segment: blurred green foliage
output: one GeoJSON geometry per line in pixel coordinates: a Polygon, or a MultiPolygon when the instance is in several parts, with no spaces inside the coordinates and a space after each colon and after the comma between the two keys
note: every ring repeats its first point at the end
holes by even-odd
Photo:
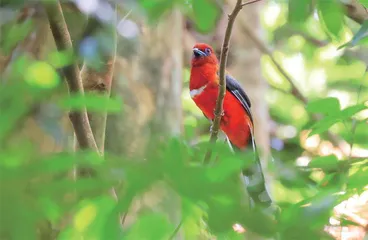
{"type": "MultiPolygon", "coordinates": [[[[63,110],[79,110],[86,107],[89,111],[116,113],[124,108],[122,100],[92,94],[68,96],[61,88],[60,69],[76,61],[70,52],[50,52],[45,60],[36,60],[24,53],[19,53],[13,58],[0,82],[0,239],[169,239],[174,237],[179,227],[183,229],[186,239],[195,239],[217,235],[222,239],[241,239],[242,235],[234,232],[231,227],[235,223],[241,224],[248,230],[266,237],[278,237],[282,239],[331,239],[324,229],[333,213],[333,208],[357,193],[362,193],[368,184],[368,166],[367,159],[354,160],[351,154],[341,157],[331,154],[312,153],[302,142],[303,132],[310,136],[317,134],[324,141],[328,141],[328,130],[353,145],[363,149],[368,147],[367,108],[368,85],[364,60],[346,55],[347,48],[338,51],[337,47],[348,41],[347,47],[356,47],[358,52],[365,47],[363,40],[367,31],[367,21],[361,27],[347,19],[339,2],[319,0],[316,6],[309,0],[292,0],[288,1],[269,1],[264,7],[263,21],[269,42],[277,47],[274,56],[296,80],[298,85],[311,101],[305,106],[290,93],[290,83],[280,74],[267,56],[262,59],[264,75],[272,88],[266,97],[270,107],[270,114],[277,127],[271,139],[282,143],[281,149],[272,144],[274,160],[271,169],[276,176],[275,197],[282,211],[275,220],[257,209],[250,211],[244,200],[244,193],[237,179],[238,172],[251,164],[250,158],[238,153],[233,154],[224,144],[218,143],[214,149],[219,160],[211,166],[203,166],[201,162],[207,146],[208,133],[198,135],[197,129],[208,128],[208,122],[193,104],[185,87],[182,95],[185,133],[183,137],[158,144],[150,153],[147,161],[137,161],[107,153],[103,157],[89,151],[67,151],[42,155],[25,139],[16,138],[18,128],[41,103],[51,102],[63,110]],[[181,225],[177,227],[160,211],[149,211],[142,213],[128,229],[121,230],[119,218],[131,208],[132,200],[159,182],[163,182],[181,197],[181,225]],[[97,173],[95,177],[75,180],[71,173],[77,167],[92,167],[97,173]],[[108,193],[113,186],[117,188],[120,196],[116,202],[108,193]],[[303,166],[295,163],[304,155],[309,155],[310,161],[303,166]],[[295,129],[296,134],[285,134],[282,127],[295,129]],[[199,142],[195,147],[188,145],[192,140],[199,138],[199,142]],[[321,120],[315,121],[312,114],[319,114],[321,120]],[[49,98],[55,91],[59,94],[57,98],[49,98]]],[[[220,1],[202,0],[185,1],[181,0],[139,0],[139,4],[146,14],[148,21],[160,21],[160,17],[177,7],[196,24],[197,30],[202,33],[214,30],[221,14],[220,1]]],[[[7,55],[36,28],[31,19],[23,22],[11,21],[1,26],[1,53],[7,55]]],[[[348,219],[341,219],[341,226],[353,224],[348,219]]],[[[12,6],[22,7],[17,0],[12,6]]],[[[187,82],[189,72],[185,69],[185,78],[187,82]]]]}

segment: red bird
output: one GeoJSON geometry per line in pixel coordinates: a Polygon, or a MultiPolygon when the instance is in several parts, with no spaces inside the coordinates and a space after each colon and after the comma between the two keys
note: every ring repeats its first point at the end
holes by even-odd
{"type": "MultiPolygon", "coordinates": [[[[255,152],[256,164],[252,167],[243,171],[247,184],[247,188],[250,195],[255,204],[266,207],[270,206],[272,202],[265,188],[265,182],[257,152],[256,151],[253,133],[253,121],[250,108],[251,104],[249,98],[236,80],[226,73],[226,91],[223,104],[223,115],[220,124],[220,129],[226,134],[232,145],[241,150],[245,150],[250,144],[255,152]]],[[[191,97],[207,118],[213,121],[215,107],[219,89],[219,67],[218,60],[211,46],[203,43],[198,43],[193,48],[193,54],[191,64],[191,71],[189,88],[191,97]]]]}

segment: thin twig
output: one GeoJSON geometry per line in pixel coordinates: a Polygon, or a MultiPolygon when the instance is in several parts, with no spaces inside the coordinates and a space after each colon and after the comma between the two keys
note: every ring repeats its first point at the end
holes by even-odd
{"type": "Polygon", "coordinates": [[[352,0],[348,1],[344,0],[340,0],[341,4],[345,6],[345,13],[348,17],[361,24],[366,20],[368,19],[368,12],[367,8],[362,5],[359,1],[360,0],[352,0]]]}
{"type": "MultiPolygon", "coordinates": [[[[228,24],[226,30],[224,39],[221,51],[220,61],[219,78],[220,76],[219,85],[219,91],[216,103],[216,107],[214,113],[215,117],[212,123],[211,130],[210,143],[213,144],[217,141],[221,118],[223,114],[223,103],[226,90],[225,71],[229,47],[229,43],[232,31],[233,25],[237,16],[239,12],[242,8],[242,0],[238,0],[232,12],[228,17],[228,24]]],[[[206,153],[204,160],[205,165],[210,161],[212,152],[210,148],[206,153]]]]}
{"type": "MultiPolygon", "coordinates": [[[[113,24],[113,29],[114,29],[112,33],[113,41],[114,46],[110,60],[110,62],[106,65],[108,65],[107,70],[104,81],[107,86],[107,94],[109,98],[111,95],[111,89],[114,72],[114,69],[116,60],[117,52],[117,35],[116,28],[118,16],[118,7],[116,2],[115,7],[115,14],[113,24]]],[[[104,151],[105,139],[106,130],[107,118],[107,112],[105,112],[104,115],[104,119],[103,123],[101,127],[103,129],[103,133],[101,143],[103,146],[99,147],[104,151]]],[[[118,202],[119,198],[116,190],[113,186],[110,190],[111,196],[118,202]]],[[[121,215],[119,219],[122,219],[121,215]]]]}
{"type": "Polygon", "coordinates": [[[175,239],[175,237],[178,233],[183,223],[183,219],[181,219],[179,223],[175,229],[174,230],[174,231],[169,238],[169,240],[175,239]]]}
{"type": "Polygon", "coordinates": [[[253,0],[246,2],[240,5],[243,7],[250,4],[254,4],[253,3],[261,1],[262,0],[253,0]]]}
{"type": "Polygon", "coordinates": [[[291,93],[305,104],[307,104],[308,100],[301,92],[296,86],[293,79],[276,60],[273,56],[273,54],[271,50],[266,47],[266,46],[251,29],[246,23],[242,23],[241,28],[242,26],[242,29],[255,44],[260,51],[264,54],[269,56],[271,60],[278,70],[285,78],[290,84],[291,86],[291,93]]]}
{"type": "MultiPolygon", "coordinates": [[[[74,49],[73,48],[69,32],[65,21],[60,3],[56,2],[57,3],[46,3],[45,6],[50,25],[58,51],[74,49]]],[[[81,149],[91,149],[102,155],[104,152],[100,152],[96,143],[90,124],[86,108],[78,112],[71,112],[69,116],[73,126],[77,140],[81,149]]],[[[69,88],[70,93],[84,94],[84,90],[79,67],[76,64],[64,68],[63,72],[69,88]]],[[[109,95],[110,91],[111,83],[116,55],[116,33],[114,30],[114,41],[115,47],[111,57],[111,61],[107,64],[109,65],[104,80],[109,83],[107,91],[109,95]]],[[[118,200],[116,192],[114,188],[112,188],[110,193],[115,200],[118,200]]],[[[105,128],[106,124],[106,117],[105,115],[104,123],[102,127],[105,128]]]]}
{"type": "Polygon", "coordinates": [[[123,226],[127,217],[128,213],[128,209],[129,210],[128,208],[125,213],[124,211],[124,214],[120,217],[121,221],[121,225],[123,226]]]}
{"type": "MultiPolygon", "coordinates": [[[[58,1],[55,3],[45,3],[45,7],[46,11],[49,21],[51,30],[58,50],[60,51],[69,50],[73,49],[72,43],[68,29],[65,21],[60,3],[58,1]]],[[[85,149],[92,149],[97,152],[99,152],[92,132],[87,113],[86,108],[78,112],[71,112],[69,116],[73,126],[80,148],[85,149]]],[[[64,75],[67,82],[70,93],[79,94],[83,94],[84,92],[82,82],[80,75],[80,71],[78,66],[75,62],[74,64],[64,67],[62,71],[64,75]]]]}

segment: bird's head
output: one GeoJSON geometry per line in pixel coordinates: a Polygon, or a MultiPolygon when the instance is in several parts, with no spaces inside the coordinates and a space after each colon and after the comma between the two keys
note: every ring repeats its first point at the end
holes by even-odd
{"type": "Polygon", "coordinates": [[[214,52],[212,47],[207,44],[203,43],[199,43],[195,44],[192,50],[193,51],[192,62],[191,61],[192,66],[200,66],[207,63],[208,64],[215,64],[215,66],[218,62],[217,58],[214,52]]]}

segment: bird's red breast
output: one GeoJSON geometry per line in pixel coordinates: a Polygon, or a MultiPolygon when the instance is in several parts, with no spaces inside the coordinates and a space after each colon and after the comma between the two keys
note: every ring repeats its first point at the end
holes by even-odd
{"type": "MultiPolygon", "coordinates": [[[[252,200],[261,206],[266,207],[271,205],[272,201],[266,189],[264,176],[262,172],[262,167],[257,152],[253,134],[253,122],[250,108],[251,104],[245,92],[234,78],[226,73],[226,91],[223,104],[223,115],[220,124],[220,128],[227,136],[233,145],[240,149],[245,149],[249,142],[252,143],[253,150],[255,154],[255,164],[241,171],[247,182],[247,190],[252,200]]],[[[218,61],[211,47],[206,44],[196,44],[193,49],[193,54],[190,81],[190,93],[192,98],[196,104],[202,111],[206,117],[212,120],[214,119],[214,112],[219,90],[218,61]]]]}
{"type": "MultiPolygon", "coordinates": [[[[208,44],[196,44],[193,49],[194,55],[193,53],[190,81],[190,94],[197,106],[201,109],[205,116],[211,120],[213,120],[215,107],[219,89],[218,90],[219,78],[217,73],[218,71],[218,63],[216,55],[213,53],[213,49],[208,44]]],[[[251,136],[252,121],[249,113],[245,110],[244,105],[231,91],[227,90],[225,96],[223,106],[224,115],[222,117],[220,125],[221,130],[225,133],[233,145],[241,149],[246,147],[251,136]]],[[[236,81],[232,77],[230,81],[236,81]]],[[[237,83],[235,87],[241,87],[237,83]]]]}

